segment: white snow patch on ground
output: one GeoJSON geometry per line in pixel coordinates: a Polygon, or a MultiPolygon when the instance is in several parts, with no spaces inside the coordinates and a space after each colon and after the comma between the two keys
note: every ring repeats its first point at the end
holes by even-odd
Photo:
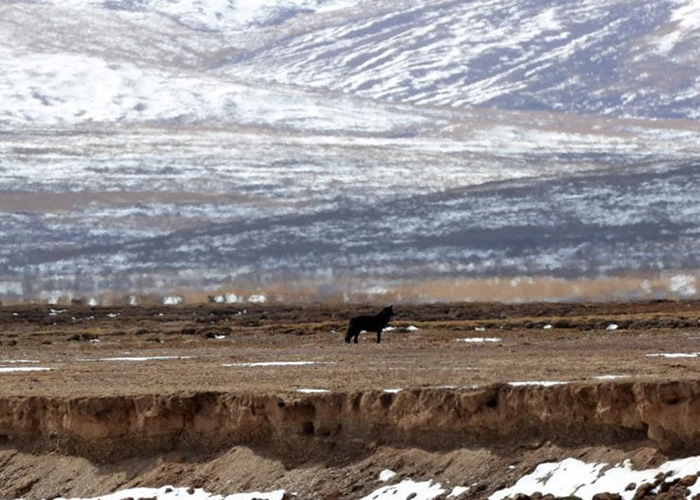
{"type": "Polygon", "coordinates": [[[406,327],[405,330],[409,332],[414,332],[419,330],[419,328],[413,325],[410,325],[406,327]]]}
{"type": "MultiPolygon", "coordinates": [[[[595,494],[607,492],[620,494],[624,500],[632,500],[636,491],[625,491],[626,486],[631,483],[640,484],[654,481],[656,475],[670,473],[666,480],[668,482],[700,471],[700,456],[666,462],[658,468],[639,471],[632,470],[631,462],[627,460],[620,464],[613,465],[601,463],[587,463],[571,458],[558,462],[540,464],[532,473],[520,478],[514,486],[496,492],[490,496],[488,500],[501,500],[520,493],[527,494],[538,492],[560,496],[574,495],[585,500],[591,499],[595,494]]],[[[700,493],[700,483],[691,487],[691,497],[700,493]]]]}
{"type": "Polygon", "coordinates": [[[567,384],[567,382],[559,381],[519,381],[515,382],[510,382],[507,384],[514,387],[529,386],[537,386],[548,387],[567,384]]]}
{"type": "Polygon", "coordinates": [[[471,343],[494,343],[501,342],[503,339],[496,337],[474,337],[470,338],[456,339],[460,342],[471,343]]]}
{"type": "Polygon", "coordinates": [[[166,305],[176,305],[181,304],[184,300],[184,298],[179,296],[168,296],[170,297],[165,297],[163,300],[163,304],[166,305]]]}
{"type": "Polygon", "coordinates": [[[53,369],[46,367],[0,367],[0,373],[22,372],[41,371],[49,371],[53,369]]]}
{"type": "Polygon", "coordinates": [[[408,479],[406,479],[395,485],[386,486],[379,489],[362,498],[361,500],[405,500],[409,499],[416,500],[431,500],[446,492],[439,483],[434,483],[430,480],[422,482],[418,482],[408,479]]]}
{"type": "MultiPolygon", "coordinates": [[[[189,488],[177,488],[170,486],[165,486],[160,488],[145,488],[143,487],[124,490],[111,494],[82,500],[125,500],[129,498],[154,498],[158,500],[180,500],[184,499],[191,500],[252,500],[256,499],[265,500],[282,500],[285,490],[277,490],[266,493],[257,492],[233,494],[226,496],[216,495],[208,493],[202,489],[194,489],[192,494],[188,492],[189,488]]],[[[56,500],[81,500],[76,498],[68,499],[62,497],[56,500]]]]}
{"type": "Polygon", "coordinates": [[[78,361],[91,362],[89,361],[112,362],[134,362],[157,361],[178,360],[189,359],[193,358],[190,356],[126,356],[122,357],[112,357],[92,359],[82,358],[78,361]]]}
{"type": "Polygon", "coordinates": [[[308,394],[323,393],[328,393],[331,391],[326,389],[308,388],[303,388],[301,389],[297,389],[297,392],[302,393],[308,394]]]}
{"type": "Polygon", "coordinates": [[[400,388],[392,388],[390,389],[384,389],[383,392],[386,393],[390,393],[395,394],[402,391],[402,389],[400,388]]]}
{"type": "Polygon", "coordinates": [[[305,366],[317,364],[316,362],[310,361],[277,361],[273,362],[250,362],[234,363],[224,364],[221,366],[230,367],[269,367],[292,366],[305,366]]]}
{"type": "Polygon", "coordinates": [[[597,376],[593,377],[593,379],[598,380],[614,380],[624,378],[628,376],[626,375],[599,375],[601,376],[597,376]]]}
{"type": "Polygon", "coordinates": [[[386,469],[380,472],[378,480],[382,482],[385,482],[391,479],[396,476],[396,473],[388,469],[386,469]]]}
{"type": "Polygon", "coordinates": [[[700,356],[700,352],[695,352],[693,353],[659,353],[647,354],[646,357],[653,357],[674,358],[696,358],[700,356]]]}
{"type": "Polygon", "coordinates": [[[469,489],[469,487],[457,486],[456,486],[448,496],[447,498],[456,498],[467,492],[469,489]]]}
{"type": "Polygon", "coordinates": [[[490,496],[490,500],[501,500],[521,492],[527,494],[538,492],[560,496],[567,496],[576,492],[582,487],[595,481],[604,465],[600,464],[589,464],[573,459],[565,459],[565,461],[540,464],[534,472],[519,479],[513,487],[498,491],[490,496]]]}
{"type": "Polygon", "coordinates": [[[619,327],[620,326],[614,323],[610,323],[606,328],[606,330],[610,331],[614,331],[618,329],[619,327]]]}
{"type": "Polygon", "coordinates": [[[226,304],[236,303],[240,301],[239,297],[236,294],[232,293],[228,293],[224,296],[226,304]]]}

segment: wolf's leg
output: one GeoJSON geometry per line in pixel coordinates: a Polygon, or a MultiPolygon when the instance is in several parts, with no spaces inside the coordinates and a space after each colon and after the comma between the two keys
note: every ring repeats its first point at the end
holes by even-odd
{"type": "Polygon", "coordinates": [[[382,329],[381,329],[377,331],[377,343],[381,343],[381,337],[382,329]]]}
{"type": "Polygon", "coordinates": [[[345,343],[350,343],[350,341],[354,332],[353,323],[352,319],[351,321],[350,319],[346,333],[345,338],[345,343]]]}

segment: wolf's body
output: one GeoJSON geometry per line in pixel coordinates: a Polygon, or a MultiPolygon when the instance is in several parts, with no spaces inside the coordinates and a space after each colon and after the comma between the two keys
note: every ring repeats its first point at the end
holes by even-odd
{"type": "Polygon", "coordinates": [[[352,338],[354,343],[358,343],[358,338],[361,331],[376,332],[377,336],[377,343],[381,343],[381,335],[382,331],[386,326],[394,314],[393,305],[384,308],[381,312],[373,316],[360,316],[354,317],[350,320],[345,338],[345,342],[349,344],[352,338]]]}

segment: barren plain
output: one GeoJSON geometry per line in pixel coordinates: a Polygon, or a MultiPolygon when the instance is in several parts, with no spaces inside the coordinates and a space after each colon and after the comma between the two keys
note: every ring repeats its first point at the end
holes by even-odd
{"type": "Polygon", "coordinates": [[[700,454],[700,424],[695,416],[700,408],[700,302],[663,301],[639,303],[573,304],[477,304],[395,305],[398,314],[378,345],[373,334],[363,333],[357,345],[342,342],[348,317],[377,311],[380,305],[310,304],[301,305],[261,304],[112,307],[17,305],[0,307],[0,437],[0,499],[94,496],[129,487],[173,485],[204,488],[218,494],[283,488],[301,498],[360,498],[377,487],[377,474],[388,468],[403,476],[469,487],[459,498],[487,498],[491,492],[509,485],[540,462],[567,458],[618,461],[629,458],[638,466],[656,465],[669,458],[700,454]]]}
{"type": "Polygon", "coordinates": [[[694,357],[676,357],[672,354],[700,352],[700,302],[665,301],[648,303],[590,304],[511,304],[396,305],[397,314],[378,346],[374,334],[363,333],[357,346],[342,343],[348,319],[354,315],[375,313],[381,307],[338,305],[212,305],[94,308],[83,306],[7,306],[0,309],[2,360],[26,367],[43,367],[51,370],[3,375],[2,396],[126,396],[203,390],[266,393],[314,389],[334,391],[358,391],[452,386],[462,388],[493,383],[536,382],[593,382],[604,377],[627,380],[692,379],[698,377],[700,362],[694,357]]]}

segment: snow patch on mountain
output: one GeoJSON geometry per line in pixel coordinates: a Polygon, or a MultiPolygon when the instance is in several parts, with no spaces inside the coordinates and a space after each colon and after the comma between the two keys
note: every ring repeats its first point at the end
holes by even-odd
{"type": "Polygon", "coordinates": [[[366,133],[383,133],[429,122],[426,118],[364,102],[357,102],[348,97],[333,100],[302,91],[269,87],[263,88],[235,82],[215,75],[192,72],[169,73],[161,70],[141,67],[128,62],[114,63],[97,58],[65,53],[32,54],[24,56],[6,50],[0,53],[0,66],[4,67],[0,80],[0,122],[9,125],[72,125],[88,122],[156,122],[174,124],[187,124],[209,121],[234,123],[238,125],[269,126],[284,128],[302,128],[308,131],[329,131],[342,130],[366,133]]]}
{"type": "Polygon", "coordinates": [[[80,9],[89,6],[103,6],[113,10],[151,11],[170,17],[193,29],[217,31],[234,30],[243,30],[252,26],[263,26],[279,24],[299,14],[331,11],[345,8],[356,3],[351,0],[48,0],[51,4],[80,9]]]}

